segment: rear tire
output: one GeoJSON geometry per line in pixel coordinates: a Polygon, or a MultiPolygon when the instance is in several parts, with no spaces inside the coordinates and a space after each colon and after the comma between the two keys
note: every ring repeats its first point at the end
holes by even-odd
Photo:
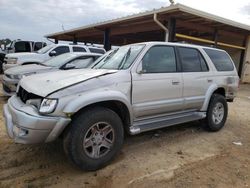
{"type": "Polygon", "coordinates": [[[207,116],[205,120],[204,119],[204,124],[207,130],[212,131],[212,132],[219,131],[224,125],[226,121],[228,113],[228,106],[225,97],[219,94],[213,94],[211,97],[207,112],[207,116]]]}
{"type": "Polygon", "coordinates": [[[91,171],[99,169],[105,167],[118,153],[122,148],[124,136],[124,132],[122,122],[119,116],[113,111],[109,109],[101,107],[95,107],[79,114],[73,119],[69,129],[64,138],[64,149],[66,154],[71,161],[76,165],[83,170],[91,171]]]}

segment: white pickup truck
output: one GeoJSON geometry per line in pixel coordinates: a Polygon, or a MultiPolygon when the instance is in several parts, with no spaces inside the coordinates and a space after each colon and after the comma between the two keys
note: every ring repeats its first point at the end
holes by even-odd
{"type": "Polygon", "coordinates": [[[4,71],[8,69],[9,68],[14,67],[20,65],[33,64],[37,63],[41,63],[53,57],[64,53],[73,52],[91,52],[104,54],[105,50],[102,48],[95,47],[91,46],[75,45],[65,44],[51,44],[41,49],[36,52],[30,53],[16,53],[8,54],[6,55],[4,60],[3,69],[4,71]]]}

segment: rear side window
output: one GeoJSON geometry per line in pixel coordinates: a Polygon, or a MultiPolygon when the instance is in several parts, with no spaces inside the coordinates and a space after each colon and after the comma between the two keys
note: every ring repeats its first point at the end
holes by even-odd
{"type": "Polygon", "coordinates": [[[86,52],[85,48],[79,47],[73,47],[73,52],[86,52]]]}
{"type": "Polygon", "coordinates": [[[215,66],[218,72],[219,71],[230,71],[234,70],[234,68],[233,63],[228,54],[223,51],[221,51],[210,49],[204,49],[207,54],[210,58],[215,66]]]}
{"type": "Polygon", "coordinates": [[[94,53],[98,53],[103,54],[106,52],[102,49],[94,48],[89,48],[90,52],[94,53]]]}
{"type": "Polygon", "coordinates": [[[30,42],[20,41],[21,42],[16,42],[15,45],[15,52],[31,52],[31,49],[30,42]]]}
{"type": "Polygon", "coordinates": [[[204,59],[199,51],[195,49],[191,48],[180,47],[178,48],[181,61],[182,65],[182,68],[183,72],[203,72],[208,71],[208,67],[204,59]]]}

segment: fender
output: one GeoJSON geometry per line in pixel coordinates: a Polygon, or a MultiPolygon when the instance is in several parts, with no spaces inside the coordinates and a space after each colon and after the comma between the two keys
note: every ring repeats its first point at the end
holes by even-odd
{"type": "Polygon", "coordinates": [[[103,91],[99,91],[87,93],[83,95],[79,96],[78,96],[73,100],[67,104],[64,108],[63,112],[66,113],[75,113],[81,109],[89,105],[100,102],[111,101],[118,101],[124,104],[127,108],[129,112],[130,116],[130,120],[132,123],[133,119],[133,115],[131,105],[127,96],[121,92],[117,91],[107,90],[103,91]]]}
{"type": "Polygon", "coordinates": [[[214,91],[218,89],[218,85],[214,83],[214,84],[211,85],[208,89],[205,95],[205,100],[202,107],[200,111],[207,111],[207,110],[209,103],[210,100],[212,95],[214,92],[214,91]]]}

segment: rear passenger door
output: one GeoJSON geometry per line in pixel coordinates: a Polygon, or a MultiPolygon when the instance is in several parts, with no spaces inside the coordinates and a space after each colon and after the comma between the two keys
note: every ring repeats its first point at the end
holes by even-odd
{"type": "Polygon", "coordinates": [[[177,61],[174,47],[170,46],[160,45],[152,46],[146,53],[142,59],[138,68],[137,72],[132,73],[132,101],[135,118],[142,118],[148,116],[171,113],[174,112],[181,111],[183,106],[182,89],[182,74],[178,70],[177,61]]]}
{"type": "Polygon", "coordinates": [[[195,48],[183,47],[177,47],[180,60],[182,68],[183,79],[184,85],[183,90],[184,106],[184,110],[199,110],[202,106],[205,99],[205,95],[207,90],[212,83],[213,81],[211,75],[212,77],[211,71],[210,73],[209,68],[203,56],[199,50],[195,48]]]}

